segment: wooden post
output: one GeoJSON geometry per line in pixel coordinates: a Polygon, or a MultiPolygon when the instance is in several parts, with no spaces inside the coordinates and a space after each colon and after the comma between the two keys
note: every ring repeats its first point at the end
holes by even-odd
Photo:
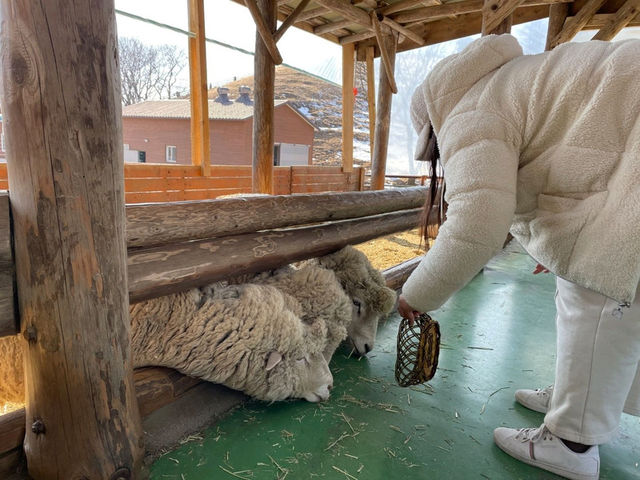
{"type": "Polygon", "coordinates": [[[611,20],[595,34],[592,40],[610,41],[638,15],[640,11],[640,0],[627,0],[622,6],[611,20]]]}
{"type": "Polygon", "coordinates": [[[133,380],[129,330],[120,86],[114,1],[78,0],[72,6],[68,0],[49,0],[40,3],[21,0],[0,1],[3,112],[14,227],[17,284],[22,334],[28,342],[25,365],[26,389],[26,435],[24,444],[30,476],[39,479],[139,479],[142,456],[142,433],[133,380]]]}
{"type": "Polygon", "coordinates": [[[569,10],[569,5],[565,3],[551,4],[549,10],[549,16],[548,27],[545,50],[548,51],[552,49],[551,45],[553,40],[563,29],[569,10]]]}
{"type": "Polygon", "coordinates": [[[570,41],[593,17],[606,0],[588,0],[581,8],[576,15],[566,22],[563,28],[549,43],[550,49],[562,43],[570,41]]]}
{"type": "Polygon", "coordinates": [[[11,231],[10,218],[9,197],[6,192],[0,192],[0,336],[11,335],[17,333],[17,310],[14,299],[15,295],[14,288],[14,276],[15,272],[11,241],[11,231]]]}
{"type": "Polygon", "coordinates": [[[373,157],[371,171],[371,190],[381,190],[384,188],[387,155],[389,135],[392,100],[392,88],[387,75],[387,68],[393,70],[395,63],[395,56],[397,45],[397,34],[393,32],[387,27],[383,25],[383,33],[385,29],[387,34],[383,34],[384,41],[388,54],[389,64],[386,68],[384,62],[380,61],[379,86],[375,127],[373,157]]]}
{"type": "Polygon", "coordinates": [[[353,131],[354,123],[353,119],[354,111],[354,84],[355,48],[353,43],[342,47],[342,166],[344,172],[353,172],[353,131]]]}
{"type": "Polygon", "coordinates": [[[374,59],[375,47],[371,46],[366,48],[366,60],[367,82],[367,92],[368,110],[369,120],[370,142],[370,149],[371,161],[373,161],[374,144],[375,124],[376,111],[375,100],[375,84],[374,59]]]}
{"type": "MultiPolygon", "coordinates": [[[[273,162],[274,154],[274,103],[275,65],[269,51],[258,32],[256,32],[255,54],[254,61],[254,108],[253,131],[253,164],[252,187],[254,193],[274,194],[273,162]]],[[[276,30],[277,7],[276,0],[258,0],[257,4],[267,27],[272,34],[276,30]]]]}
{"type": "Polygon", "coordinates": [[[522,4],[525,0],[485,0],[482,10],[482,35],[499,34],[509,33],[513,22],[513,17],[512,15],[516,8],[522,4]]]}
{"type": "Polygon", "coordinates": [[[189,0],[188,4],[189,26],[190,31],[195,33],[195,37],[189,37],[189,50],[191,121],[191,138],[192,164],[201,166],[202,176],[210,176],[210,144],[207,83],[206,53],[203,0],[189,0]]]}

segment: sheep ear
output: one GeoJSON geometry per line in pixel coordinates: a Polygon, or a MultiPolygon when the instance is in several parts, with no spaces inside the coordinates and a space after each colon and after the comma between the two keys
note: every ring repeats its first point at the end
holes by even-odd
{"type": "Polygon", "coordinates": [[[280,353],[276,351],[272,351],[269,355],[268,360],[267,359],[266,371],[269,371],[274,368],[277,364],[281,362],[283,357],[280,353]]]}

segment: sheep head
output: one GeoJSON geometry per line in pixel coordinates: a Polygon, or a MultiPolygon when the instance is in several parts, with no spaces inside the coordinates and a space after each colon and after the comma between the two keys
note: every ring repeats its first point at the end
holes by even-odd
{"type": "Polygon", "coordinates": [[[322,353],[311,353],[301,358],[285,357],[279,352],[273,350],[268,356],[265,369],[272,385],[277,386],[268,390],[266,400],[283,400],[287,398],[303,398],[311,403],[328,400],[333,384],[333,378],[326,360],[322,353]]]}
{"type": "Polygon", "coordinates": [[[347,328],[348,338],[359,355],[364,355],[373,349],[375,341],[379,319],[390,312],[395,304],[396,296],[395,292],[387,287],[381,274],[371,264],[368,258],[361,252],[350,246],[348,246],[336,252],[317,259],[318,264],[333,271],[345,291],[352,301],[352,320],[347,328]]]}

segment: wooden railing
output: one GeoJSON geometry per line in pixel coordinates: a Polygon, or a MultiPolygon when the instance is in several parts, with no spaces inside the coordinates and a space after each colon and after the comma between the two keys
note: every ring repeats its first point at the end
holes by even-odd
{"type": "MultiPolygon", "coordinates": [[[[225,195],[250,193],[252,188],[252,166],[239,166],[217,165],[211,166],[211,176],[203,176],[199,166],[154,164],[125,164],[125,197],[127,204],[139,203],[196,200],[212,199],[225,195]]],[[[333,191],[351,191],[362,190],[363,182],[362,169],[358,167],[351,173],[343,172],[341,167],[307,166],[274,167],[275,194],[310,193],[333,191]]],[[[7,190],[9,186],[6,164],[0,164],[0,190],[7,190]]]]}

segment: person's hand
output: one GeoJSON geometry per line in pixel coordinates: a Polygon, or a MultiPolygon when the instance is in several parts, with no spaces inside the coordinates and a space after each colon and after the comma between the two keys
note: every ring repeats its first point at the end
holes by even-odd
{"type": "Polygon", "coordinates": [[[540,273],[549,273],[549,270],[541,264],[538,263],[535,268],[533,272],[534,275],[536,275],[540,273]]]}
{"type": "Polygon", "coordinates": [[[410,326],[413,326],[415,320],[415,316],[423,313],[415,310],[409,305],[404,297],[401,294],[398,301],[398,306],[397,310],[400,315],[408,320],[410,326]]]}

